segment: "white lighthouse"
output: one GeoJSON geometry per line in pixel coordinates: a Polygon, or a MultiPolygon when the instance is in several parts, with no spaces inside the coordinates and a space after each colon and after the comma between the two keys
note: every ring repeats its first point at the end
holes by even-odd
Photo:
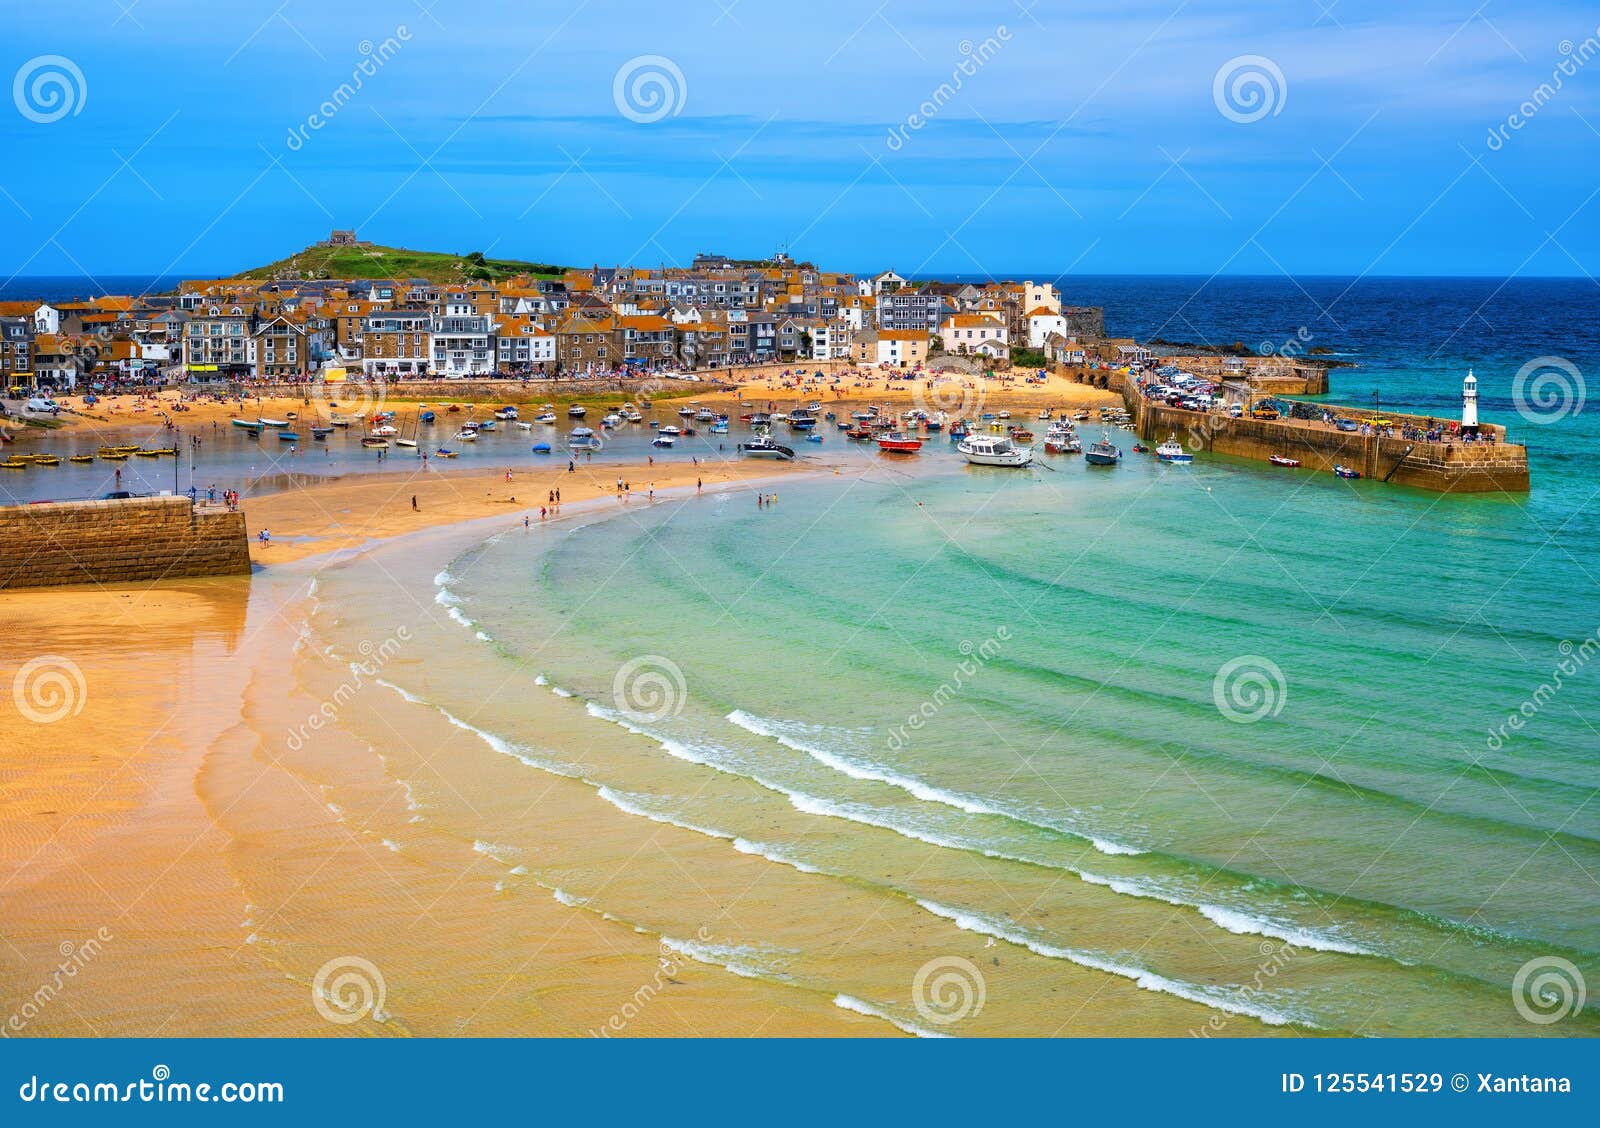
{"type": "Polygon", "coordinates": [[[1477,382],[1470,368],[1469,372],[1463,383],[1463,397],[1462,418],[1461,422],[1463,430],[1474,429],[1478,426],[1477,397],[1477,382]]]}

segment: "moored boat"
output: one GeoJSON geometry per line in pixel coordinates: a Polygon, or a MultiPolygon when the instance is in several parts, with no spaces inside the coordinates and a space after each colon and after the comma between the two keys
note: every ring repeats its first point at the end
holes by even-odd
{"type": "Polygon", "coordinates": [[[914,435],[903,432],[888,432],[878,436],[876,441],[881,451],[896,453],[914,453],[920,450],[923,441],[914,435]]]}
{"type": "Polygon", "coordinates": [[[738,445],[739,452],[744,456],[790,460],[795,457],[795,453],[791,448],[775,443],[768,435],[759,435],[751,440],[738,445]]]}
{"type": "Polygon", "coordinates": [[[1274,454],[1268,460],[1270,464],[1281,467],[1285,467],[1296,468],[1302,465],[1301,460],[1287,456],[1274,454]]]}
{"type": "Polygon", "coordinates": [[[1010,438],[1003,436],[969,435],[958,444],[957,449],[969,464],[987,466],[1020,468],[1031,464],[1034,453],[1031,447],[1017,445],[1010,438]]]}
{"type": "Polygon", "coordinates": [[[1336,464],[1333,469],[1333,473],[1340,478],[1351,480],[1362,478],[1361,472],[1352,468],[1340,464],[1336,464]]]}
{"type": "Polygon", "coordinates": [[[1171,434],[1168,439],[1156,448],[1156,455],[1159,461],[1171,464],[1185,465],[1193,462],[1193,456],[1182,444],[1177,441],[1175,434],[1171,434]]]}
{"type": "Polygon", "coordinates": [[[297,432],[284,430],[278,433],[278,437],[279,441],[291,443],[300,442],[300,436],[297,432]]]}
{"type": "Polygon", "coordinates": [[[1084,452],[1085,461],[1090,465],[1103,466],[1113,466],[1120,462],[1122,455],[1121,450],[1109,441],[1109,433],[1104,433],[1101,440],[1093,442],[1084,452]]]}
{"type": "Polygon", "coordinates": [[[372,436],[366,436],[361,439],[361,446],[365,448],[374,449],[386,449],[389,445],[388,439],[372,436]]]}
{"type": "Polygon", "coordinates": [[[253,421],[240,418],[233,418],[231,421],[232,426],[253,433],[259,433],[264,430],[265,424],[259,420],[253,421]]]}
{"type": "Polygon", "coordinates": [[[279,428],[285,428],[289,426],[289,421],[286,419],[273,419],[259,416],[257,421],[264,427],[279,428]]]}
{"type": "Polygon", "coordinates": [[[569,406],[567,413],[570,418],[580,419],[587,415],[587,409],[583,406],[579,404],[573,404],[569,406]]]}

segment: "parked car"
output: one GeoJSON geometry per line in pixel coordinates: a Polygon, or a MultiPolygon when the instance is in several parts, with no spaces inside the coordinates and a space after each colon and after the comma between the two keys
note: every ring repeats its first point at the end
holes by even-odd
{"type": "Polygon", "coordinates": [[[29,412],[58,414],[61,407],[52,400],[42,397],[32,397],[27,401],[26,408],[29,412]]]}

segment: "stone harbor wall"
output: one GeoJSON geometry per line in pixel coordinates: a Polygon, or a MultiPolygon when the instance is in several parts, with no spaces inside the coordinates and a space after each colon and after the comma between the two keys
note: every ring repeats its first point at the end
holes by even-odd
{"type": "Polygon", "coordinates": [[[0,589],[96,583],[143,582],[184,577],[247,574],[251,571],[244,515],[216,505],[193,505],[187,497],[155,497],[96,501],[76,501],[0,507],[0,589]]]}

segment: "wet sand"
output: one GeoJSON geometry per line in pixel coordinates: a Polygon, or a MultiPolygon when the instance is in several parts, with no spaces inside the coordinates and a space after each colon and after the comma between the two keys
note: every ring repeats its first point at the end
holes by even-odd
{"type": "MultiPolygon", "coordinates": [[[[8,1036],[91,1035],[894,1034],[884,1023],[695,961],[652,935],[577,908],[519,874],[473,835],[537,841],[521,849],[608,852],[647,849],[635,825],[608,836],[593,824],[592,792],[556,779],[535,787],[435,713],[408,709],[397,731],[381,691],[358,679],[362,699],[310,739],[306,720],[343,707],[351,677],[342,662],[308,643],[313,617],[339,614],[316,597],[317,573],[358,560],[312,553],[403,536],[485,537],[525,511],[500,480],[479,474],[433,476],[420,485],[399,474],[323,485],[252,500],[279,527],[322,539],[266,548],[256,577],[118,589],[0,593],[0,633],[27,646],[7,648],[6,681],[25,693],[30,710],[0,749],[0,922],[0,1031],[8,1036]],[[365,990],[385,994],[348,1024],[338,1004],[365,990]],[[456,818],[420,815],[424,804],[456,808],[456,818]]],[[[639,479],[632,502],[614,500],[616,468],[562,476],[565,518],[612,505],[646,505],[639,479]]],[[[769,464],[706,470],[707,490],[745,487],[776,472],[769,464]]],[[[693,466],[654,478],[658,493],[693,503],[693,466]]],[[[564,520],[534,518],[528,535],[563,536],[564,520]]]]}

